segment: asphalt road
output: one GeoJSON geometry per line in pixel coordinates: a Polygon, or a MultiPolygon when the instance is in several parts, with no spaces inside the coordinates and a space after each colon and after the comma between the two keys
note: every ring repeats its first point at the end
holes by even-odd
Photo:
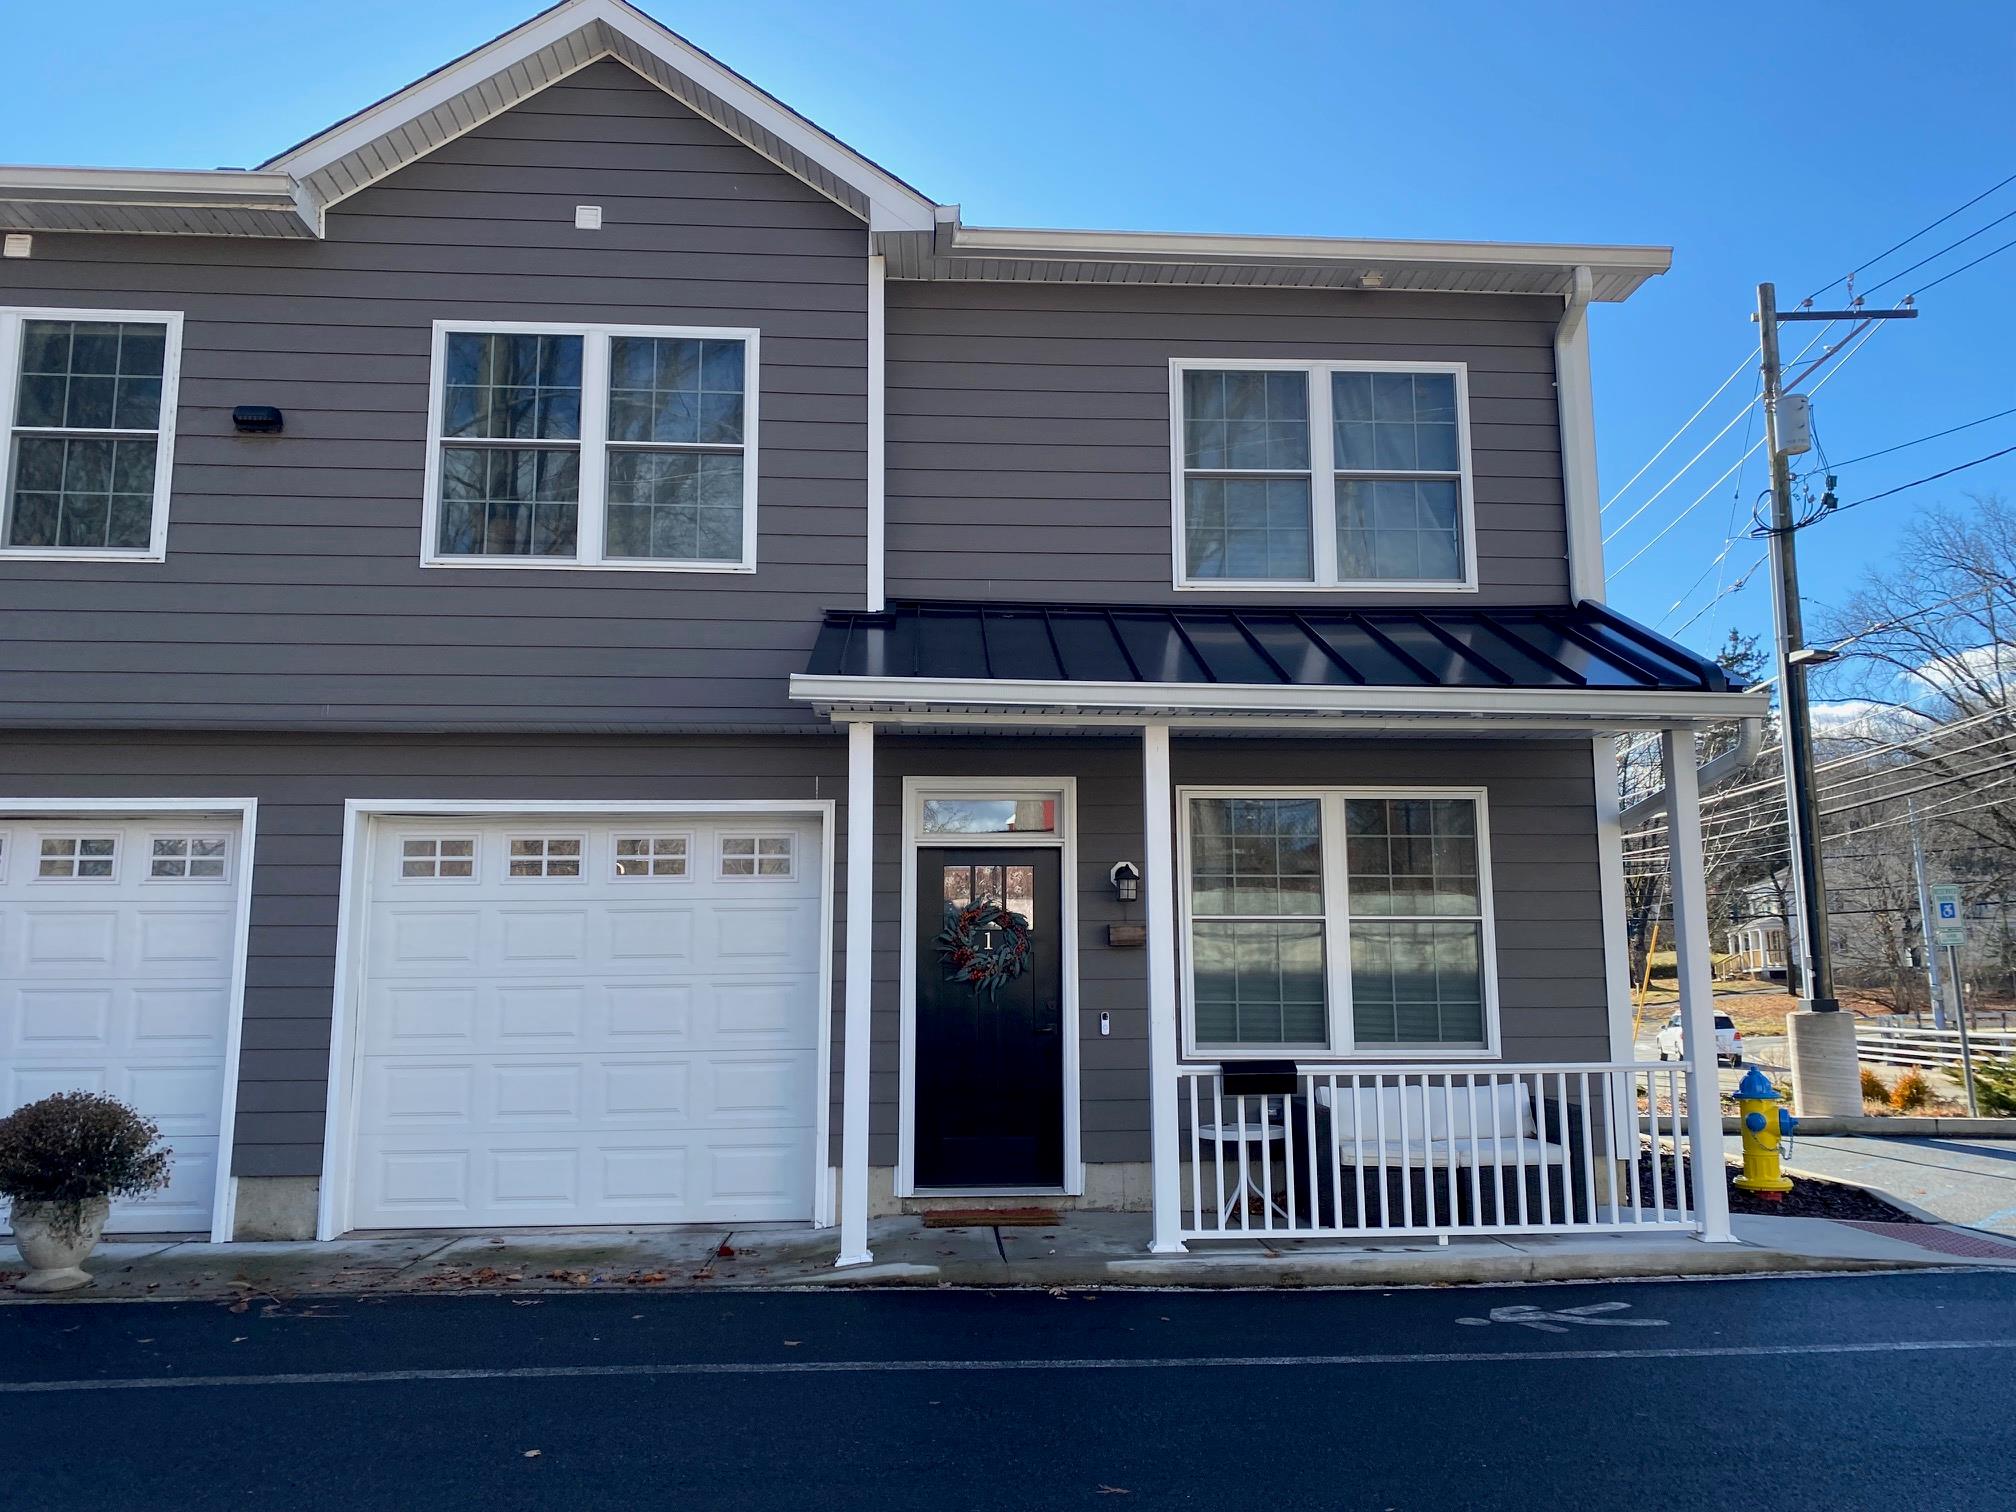
{"type": "Polygon", "coordinates": [[[1797,1136],[1785,1162],[1796,1169],[1877,1186],[1927,1210],[1945,1220],[2016,1237],[2016,1141],[1954,1138],[1904,1138],[1853,1136],[1797,1136]]]}
{"type": "Polygon", "coordinates": [[[1770,1505],[1947,1510],[2009,1504],[2005,1392],[2016,1363],[2016,1275],[1920,1272],[1912,1275],[1349,1293],[875,1292],[392,1298],[299,1305],[86,1304],[0,1307],[0,1469],[9,1506],[27,1509],[566,1509],[1024,1509],[1137,1507],[1687,1509],[1770,1505]]]}

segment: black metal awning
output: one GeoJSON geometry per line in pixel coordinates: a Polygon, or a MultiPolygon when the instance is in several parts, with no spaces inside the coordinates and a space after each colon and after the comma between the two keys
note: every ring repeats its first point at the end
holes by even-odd
{"type": "Polygon", "coordinates": [[[1317,689],[1357,688],[1714,693],[1740,693],[1742,685],[1713,662],[1592,601],[1559,607],[1377,609],[1049,605],[910,601],[879,611],[829,610],[807,666],[807,678],[1317,689]]]}

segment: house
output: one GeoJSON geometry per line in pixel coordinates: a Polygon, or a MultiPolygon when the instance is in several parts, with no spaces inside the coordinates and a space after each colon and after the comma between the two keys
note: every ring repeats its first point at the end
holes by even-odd
{"type": "Polygon", "coordinates": [[[1789,871],[1780,867],[1772,875],[1740,889],[1734,901],[1730,926],[1725,933],[1726,956],[1725,969],[1736,974],[1784,980],[1788,971],[1786,945],[1791,883],[1789,871]]]}
{"type": "Polygon", "coordinates": [[[177,1151],[175,1186],[113,1226],[237,1236],[675,1222],[832,1224],[841,1263],[868,1258],[868,1219],[949,1196],[1151,1210],[1158,1251],[1244,1228],[1335,1234],[1683,1223],[1716,1237],[1721,1193],[1653,1190],[1685,1141],[1679,1110],[1693,1067],[1633,1067],[1611,739],[1625,729],[1665,731],[1687,1002],[1708,1013],[1692,732],[1763,707],[1711,664],[1603,607],[1587,320],[1667,268],[1665,249],[997,229],[964,220],[620,0],[569,0],[248,172],[0,168],[0,408],[12,427],[0,589],[0,1025],[9,1100],[82,1084],[122,1093],[161,1121],[177,1151]]]}

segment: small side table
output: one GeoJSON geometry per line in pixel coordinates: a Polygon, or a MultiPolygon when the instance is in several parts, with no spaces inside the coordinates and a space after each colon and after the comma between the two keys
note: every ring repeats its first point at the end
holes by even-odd
{"type": "MultiPolygon", "coordinates": [[[[1199,1144],[1239,1147],[1242,1143],[1248,1148],[1263,1141],[1268,1145],[1284,1145],[1284,1159],[1277,1168],[1285,1168],[1286,1124],[1273,1118],[1271,1111],[1262,1119],[1223,1123],[1200,1123],[1194,1130],[1199,1144]]],[[[1270,1211],[1285,1224],[1290,1221],[1287,1210],[1255,1182],[1249,1160],[1240,1159],[1238,1184],[1220,1209],[1217,1227],[1222,1232],[1237,1232],[1228,1228],[1229,1215],[1235,1211],[1242,1213],[1242,1229],[1247,1227],[1245,1203],[1249,1196],[1261,1197],[1270,1211]]]]}

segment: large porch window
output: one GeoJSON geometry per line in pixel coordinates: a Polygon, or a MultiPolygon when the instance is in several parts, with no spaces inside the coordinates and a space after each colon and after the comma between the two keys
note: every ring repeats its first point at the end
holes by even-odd
{"type": "Polygon", "coordinates": [[[1477,1056],[1496,1050],[1483,794],[1471,790],[1339,791],[1192,790],[1184,794],[1184,900],[1186,919],[1185,1039],[1190,1051],[1207,1055],[1390,1055],[1400,1052],[1477,1056]]]}

